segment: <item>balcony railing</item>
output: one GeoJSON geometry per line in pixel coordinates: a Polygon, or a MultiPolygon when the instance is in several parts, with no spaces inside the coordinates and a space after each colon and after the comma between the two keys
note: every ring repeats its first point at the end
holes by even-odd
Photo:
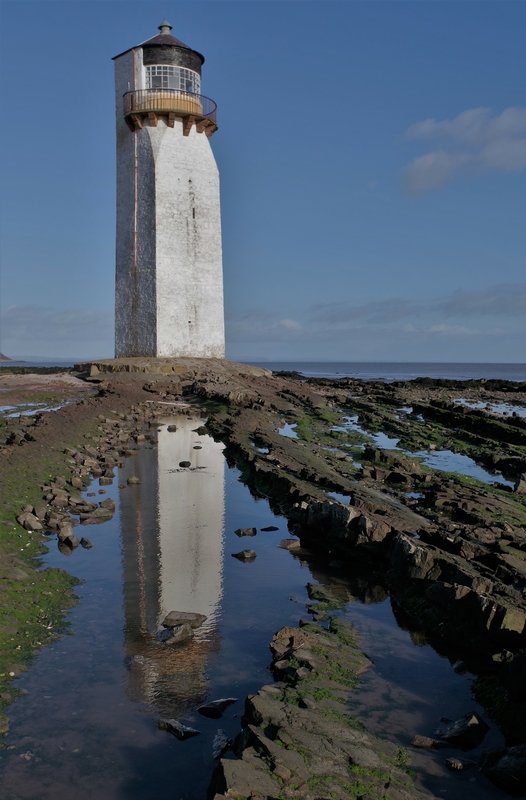
{"type": "Polygon", "coordinates": [[[137,115],[150,113],[159,114],[168,114],[173,113],[177,116],[192,116],[208,119],[217,126],[217,105],[212,99],[198,94],[172,89],[154,88],[143,90],[131,91],[124,94],[124,116],[137,115]]]}

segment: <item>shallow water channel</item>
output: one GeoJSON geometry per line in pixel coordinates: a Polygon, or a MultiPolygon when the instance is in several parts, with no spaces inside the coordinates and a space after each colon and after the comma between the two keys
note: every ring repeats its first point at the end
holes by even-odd
{"type": "MultiPolygon", "coordinates": [[[[351,580],[337,578],[278,547],[287,533],[286,519],[273,515],[266,500],[255,498],[239,480],[239,472],[226,466],[222,445],[194,431],[202,421],[178,417],[176,433],[161,425],[157,446],[145,446],[120,469],[113,485],[101,491],[96,481],[87,492],[104,491],[118,506],[111,522],[82,529],[94,544],[91,550],[76,549],[68,559],[57,550],[54,538],[44,564],[63,567],[82,580],[77,590],[79,601],[69,614],[70,632],[39,653],[28,671],[15,681],[25,693],[10,709],[11,729],[2,752],[1,800],[160,800],[205,800],[214,764],[214,742],[220,730],[232,738],[239,730],[244,696],[271,681],[269,643],[276,629],[306,617],[306,584],[309,580],[338,581],[352,599],[341,612],[354,621],[362,635],[362,646],[375,663],[351,698],[351,710],[375,733],[383,734],[407,747],[414,733],[433,734],[443,715],[454,718],[479,708],[470,697],[471,676],[454,673],[449,660],[398,626],[385,593],[361,581],[357,592],[351,580]],[[190,644],[172,648],[157,640],[161,620],[172,609],[202,612],[208,619],[190,644]],[[175,718],[201,732],[183,743],[156,726],[160,718],[175,718]],[[238,697],[219,720],[207,719],[196,708],[209,699],[238,697]],[[258,558],[246,564],[231,555],[246,548],[255,549],[258,558]],[[236,528],[257,527],[256,537],[238,538],[236,528]],[[126,480],[134,474],[141,484],[128,486],[126,480]],[[190,470],[178,467],[181,460],[192,461],[190,470]],[[279,529],[273,533],[260,531],[271,524],[279,529]]],[[[442,764],[448,755],[462,755],[448,749],[437,753],[417,752],[415,766],[418,783],[433,796],[462,800],[503,796],[473,769],[453,775],[442,764]]],[[[488,748],[501,741],[493,728],[483,744],[488,748]]]]}

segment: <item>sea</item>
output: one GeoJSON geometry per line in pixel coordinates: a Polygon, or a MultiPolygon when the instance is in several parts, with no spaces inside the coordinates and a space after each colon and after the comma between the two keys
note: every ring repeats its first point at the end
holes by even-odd
{"type": "MultiPolygon", "coordinates": [[[[467,363],[445,362],[395,362],[295,361],[251,361],[247,360],[243,363],[264,367],[273,371],[292,371],[308,377],[337,378],[349,377],[365,380],[380,380],[389,381],[410,380],[423,377],[458,380],[486,380],[493,379],[526,382],[526,363],[467,363]]],[[[64,369],[71,368],[80,361],[89,359],[64,360],[60,359],[34,360],[0,362],[0,368],[20,367],[27,368],[64,369]]]]}
{"type": "Polygon", "coordinates": [[[458,380],[484,380],[493,379],[526,382],[526,363],[465,363],[443,362],[307,362],[300,361],[290,362],[258,362],[254,361],[249,363],[276,371],[294,371],[308,377],[333,378],[349,377],[365,380],[382,380],[389,381],[410,380],[423,377],[458,380]]]}

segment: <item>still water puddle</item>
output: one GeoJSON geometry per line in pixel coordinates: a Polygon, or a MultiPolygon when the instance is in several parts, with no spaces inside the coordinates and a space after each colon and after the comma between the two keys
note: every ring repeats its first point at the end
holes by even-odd
{"type": "MultiPolygon", "coordinates": [[[[240,482],[238,470],[226,468],[222,445],[195,432],[201,421],[178,417],[175,433],[161,425],[157,447],[146,447],[126,462],[106,494],[116,501],[116,513],[111,521],[88,529],[92,550],[76,549],[67,560],[53,545],[45,560],[46,565],[64,567],[81,579],[78,604],[69,612],[70,633],[38,653],[30,669],[15,682],[26,693],[10,709],[11,728],[2,753],[2,797],[12,800],[161,800],[204,800],[214,766],[213,750],[219,731],[232,738],[239,731],[244,697],[271,680],[269,642],[274,632],[283,625],[295,625],[305,613],[305,584],[315,576],[308,564],[278,547],[286,529],[286,520],[271,513],[267,500],[255,498],[240,482]],[[190,643],[172,648],[157,639],[163,617],[171,610],[200,612],[208,618],[190,643]],[[245,564],[230,556],[245,545],[234,533],[237,528],[275,526],[277,531],[251,537],[248,545],[258,553],[255,561],[245,564]],[[157,727],[159,718],[175,718],[201,732],[183,743],[157,727]],[[196,710],[201,703],[223,697],[238,697],[219,720],[203,718],[196,710]],[[127,486],[127,477],[138,476],[141,484],[127,486]],[[181,460],[191,461],[191,469],[177,469],[181,460]]],[[[417,671],[422,662],[421,684],[427,687],[429,714],[453,713],[446,701],[455,692],[463,714],[473,708],[468,680],[460,680],[446,661],[427,646],[425,660],[392,618],[386,621],[384,605],[366,606],[354,601],[347,611],[363,632],[363,648],[370,653],[380,639],[384,649],[379,676],[390,689],[372,689],[375,702],[366,693],[351,702],[362,705],[364,721],[386,718],[381,734],[396,733],[393,714],[402,713],[408,732],[421,732],[410,696],[414,673],[399,668],[397,658],[407,659],[417,671]],[[386,630],[393,643],[388,655],[386,630]],[[405,636],[403,649],[397,642],[400,635],[405,636]]],[[[465,788],[456,794],[457,778],[441,771],[440,778],[449,798],[467,799],[465,788]]],[[[378,671],[376,666],[366,679],[369,687],[378,671]]],[[[477,789],[471,797],[483,797],[477,789]]]]}
{"type": "Polygon", "coordinates": [[[334,430],[355,432],[365,436],[377,447],[384,450],[399,451],[405,455],[411,456],[420,459],[424,465],[441,472],[452,472],[476,479],[487,484],[496,483],[514,488],[514,482],[505,478],[500,474],[489,472],[475,462],[472,458],[448,449],[430,451],[426,450],[410,451],[399,447],[399,438],[388,437],[384,432],[370,433],[361,427],[358,421],[358,414],[345,418],[344,425],[335,427],[334,430]]]}
{"type": "Polygon", "coordinates": [[[472,409],[480,410],[484,410],[499,416],[518,416],[526,419],[526,408],[523,406],[514,405],[507,403],[499,403],[479,401],[473,401],[462,398],[453,400],[455,404],[472,409]]]}
{"type": "Polygon", "coordinates": [[[296,430],[296,423],[288,424],[290,423],[284,423],[282,427],[278,429],[278,433],[282,436],[287,438],[298,439],[298,434],[296,430]]]}
{"type": "Polygon", "coordinates": [[[40,413],[56,411],[62,408],[67,403],[62,403],[51,406],[44,403],[23,403],[25,404],[8,405],[0,406],[0,416],[3,416],[7,418],[16,418],[22,416],[31,417],[40,413]]]}

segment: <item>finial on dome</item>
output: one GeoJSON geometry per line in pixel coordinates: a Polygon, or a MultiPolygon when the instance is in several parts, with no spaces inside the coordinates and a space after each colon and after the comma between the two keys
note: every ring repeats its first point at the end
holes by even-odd
{"type": "Polygon", "coordinates": [[[169,34],[172,29],[172,25],[167,21],[163,20],[158,27],[160,31],[161,34],[169,34]]]}

